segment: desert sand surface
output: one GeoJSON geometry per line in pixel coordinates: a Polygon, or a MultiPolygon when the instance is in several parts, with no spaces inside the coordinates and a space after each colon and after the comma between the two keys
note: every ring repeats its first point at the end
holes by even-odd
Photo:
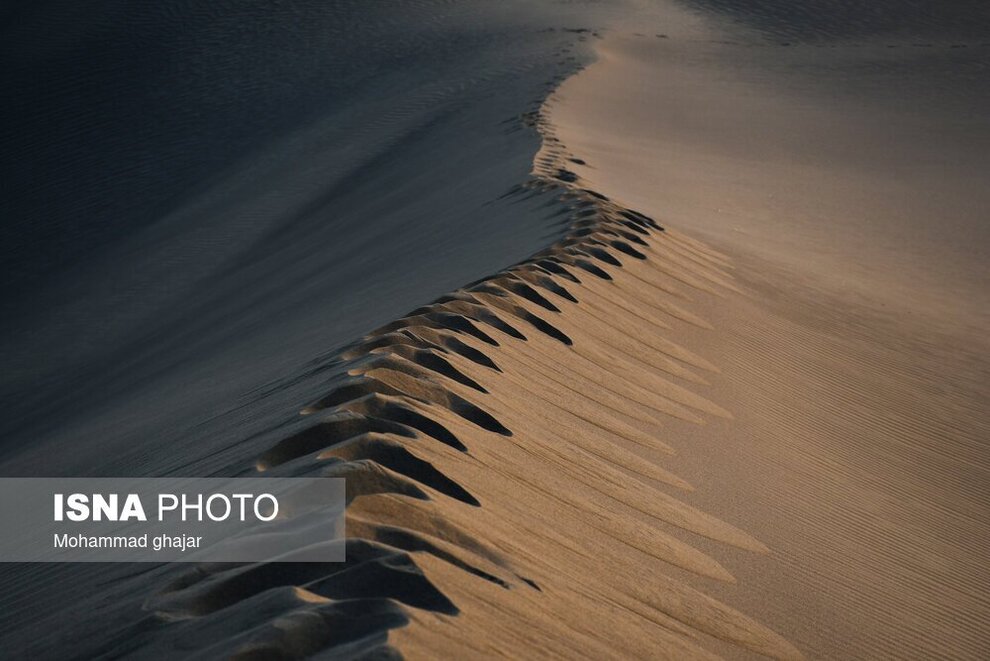
{"type": "Polygon", "coordinates": [[[549,115],[562,141],[586,164],[573,167],[583,182],[707,243],[731,258],[733,282],[741,293],[701,301],[694,309],[716,328],[703,337],[677,328],[670,336],[720,367],[703,394],[732,412],[734,419],[676,432],[692,446],[674,461],[678,473],[698,485],[697,502],[753,533],[773,551],[770,564],[740,558],[727,562],[740,584],[713,592],[784,633],[809,656],[839,658],[982,658],[990,647],[990,510],[987,505],[990,449],[988,340],[988,156],[987,85],[960,82],[987,59],[986,47],[957,60],[955,72],[937,73],[951,47],[944,41],[922,48],[895,41],[783,45],[747,31],[720,37],[689,29],[660,39],[615,33],[597,44],[599,61],[560,87],[549,115]]]}
{"type": "Polygon", "coordinates": [[[13,12],[2,51],[20,115],[2,145],[24,164],[3,202],[18,221],[4,238],[10,260],[1,348],[5,400],[0,474],[330,476],[348,480],[347,562],[193,565],[4,565],[0,570],[0,646],[17,656],[36,658],[595,658],[983,658],[990,647],[988,384],[987,202],[986,45],[958,2],[942,24],[912,12],[890,33],[883,13],[840,1],[821,19],[767,0],[740,18],[734,2],[399,2],[382,13],[363,3],[246,5],[198,11],[177,0],[156,9],[154,20],[112,3],[93,14],[59,14],[63,29],[50,39],[44,9],[13,12]],[[40,60],[53,63],[45,90],[30,84],[40,60]],[[93,43],[104,62],[83,71],[93,43]],[[156,48],[168,53],[168,68],[154,67],[156,48]]]}

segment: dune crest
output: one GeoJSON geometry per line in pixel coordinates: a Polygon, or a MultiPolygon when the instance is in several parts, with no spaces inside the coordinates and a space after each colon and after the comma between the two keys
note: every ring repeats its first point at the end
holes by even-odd
{"type": "Polygon", "coordinates": [[[685,572],[700,578],[692,584],[735,582],[729,570],[696,543],[702,538],[759,554],[769,550],[750,534],[684,502],[693,485],[663,467],[663,459],[681,448],[664,427],[674,420],[700,425],[732,414],[695,391],[718,367],[664,336],[671,324],[685,324],[707,333],[712,325],[692,312],[692,298],[734,295],[732,264],[725,256],[587,188],[564,168],[569,156],[541,115],[528,116],[545,138],[531,181],[510,193],[517,198],[552,192],[566,209],[564,238],[526,261],[444,296],[370,333],[326,362],[342,375],[333,388],[303,408],[310,426],[275,443],[258,457],[256,471],[274,476],[345,476],[348,485],[347,562],[340,564],[273,564],[202,567],[187,573],[145,604],[158,623],[143,633],[150,647],[212,656],[396,653],[417,657],[513,656],[713,658],[704,641],[707,635],[777,659],[802,658],[797,649],[776,633],[684,581],[685,572]]]}

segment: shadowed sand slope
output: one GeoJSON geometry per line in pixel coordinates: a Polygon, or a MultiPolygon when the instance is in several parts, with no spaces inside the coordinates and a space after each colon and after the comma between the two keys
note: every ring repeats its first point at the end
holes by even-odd
{"type": "Polygon", "coordinates": [[[542,128],[545,141],[532,182],[513,191],[512,196],[555,195],[561,204],[565,239],[511,268],[451,293],[376,330],[327,361],[332,387],[301,410],[306,425],[260,452],[253,471],[278,476],[326,475],[348,478],[347,563],[199,567],[174,579],[146,601],[146,619],[100,649],[105,653],[264,656],[400,654],[412,657],[713,658],[713,646],[742,649],[782,659],[801,658],[799,651],[773,630],[708,595],[713,586],[736,581],[717,556],[726,549],[761,559],[769,550],[749,533],[691,504],[693,485],[669,469],[669,459],[683,445],[671,425],[699,426],[733,417],[702,392],[720,370],[703,356],[668,337],[674,327],[709,334],[713,326],[696,312],[698,301],[737,295],[728,258],[689,238],[668,232],[652,219],[569,181],[566,154],[537,114],[528,119],[542,128]]]}

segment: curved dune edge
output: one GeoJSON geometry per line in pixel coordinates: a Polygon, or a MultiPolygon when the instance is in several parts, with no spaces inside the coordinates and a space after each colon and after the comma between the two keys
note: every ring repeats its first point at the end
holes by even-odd
{"type": "Polygon", "coordinates": [[[539,113],[524,118],[545,136],[531,180],[510,193],[513,197],[556,192],[566,237],[524,262],[454,292],[371,333],[332,359],[341,374],[336,387],[302,410],[312,425],[272,446],[257,458],[257,471],[270,476],[346,476],[348,485],[347,562],[334,564],[293,563],[198,567],[149,599],[145,606],[154,621],[130,646],[203,655],[297,657],[330,651],[340,655],[618,657],[713,658],[703,644],[706,634],[774,658],[801,659],[800,653],[778,634],[671,575],[675,567],[710,581],[735,581],[719,562],[686,541],[694,534],[760,554],[768,549],[748,534],[678,499],[692,485],[663,468],[663,456],[677,451],[677,439],[664,435],[665,420],[679,419],[701,424],[710,416],[732,416],[691,389],[719,370],[703,358],[663,337],[672,323],[687,323],[709,333],[712,325],[691,312],[692,298],[734,295],[730,260],[693,239],[665,231],[656,221],[585,188],[567,167],[569,156],[539,113]]]}

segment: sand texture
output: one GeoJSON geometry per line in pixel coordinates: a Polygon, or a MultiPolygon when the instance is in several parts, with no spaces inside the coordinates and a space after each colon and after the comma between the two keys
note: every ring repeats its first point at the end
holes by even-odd
{"type": "MultiPolygon", "coordinates": [[[[46,87],[15,94],[24,126],[3,144],[25,163],[6,202],[21,223],[6,242],[17,259],[3,302],[11,323],[0,335],[4,394],[18,394],[3,421],[2,474],[344,476],[348,502],[346,562],[189,565],[0,566],[0,647],[27,658],[434,659],[988,658],[990,654],[990,392],[989,187],[990,48],[956,5],[934,28],[923,10],[906,12],[931,38],[889,29],[890,12],[841,1],[828,21],[774,0],[750,11],[732,1],[555,3],[414,1],[377,12],[360,2],[313,7],[250,2],[236,17],[166,3],[153,21],[125,11],[94,13],[91,24],[115,47],[169,48],[170,70],[75,65],[86,38],[47,43],[45,14],[24,12],[8,43],[62,56],[46,87]],[[100,148],[113,176],[98,176],[100,148]]],[[[10,73],[12,89],[39,78],[26,55],[10,73]]]]}
{"type": "MultiPolygon", "coordinates": [[[[673,436],[689,445],[673,468],[695,484],[702,507],[745,528],[773,550],[772,562],[726,561],[741,585],[713,593],[779,631],[810,656],[825,658],[984,658],[990,648],[990,497],[988,305],[986,246],[988,191],[978,180],[990,168],[984,148],[990,127],[976,109],[987,106],[986,85],[931,94],[937,71],[901,43],[897,49],[871,43],[827,49],[802,44],[801,50],[754,40],[725,43],[694,32],[663,39],[614,34],[599,44],[600,60],[560,88],[550,114],[560,137],[585,164],[573,166],[578,179],[696,237],[732,257],[734,286],[744,294],[701,298],[691,309],[717,328],[704,336],[678,327],[666,336],[694,350],[720,368],[705,395],[733,413],[734,420],[715,418],[704,428],[679,427],[673,436]],[[820,78],[807,83],[808,68],[820,78]]],[[[961,76],[987,56],[982,52],[965,56],[951,76],[961,76]]]]}

